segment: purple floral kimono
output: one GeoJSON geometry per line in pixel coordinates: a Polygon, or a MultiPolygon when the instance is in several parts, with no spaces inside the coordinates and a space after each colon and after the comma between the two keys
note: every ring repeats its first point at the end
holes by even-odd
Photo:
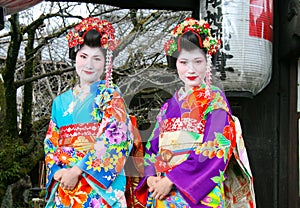
{"type": "Polygon", "coordinates": [[[157,122],[152,134],[145,148],[145,176],[135,191],[137,198],[148,207],[225,207],[224,182],[226,178],[225,171],[232,154],[234,148],[236,144],[234,122],[231,115],[231,111],[227,100],[223,92],[216,87],[211,86],[211,97],[205,97],[205,85],[193,88],[186,93],[182,88],[174,94],[175,95],[163,105],[157,118],[157,122]],[[162,200],[152,200],[146,181],[148,176],[159,175],[165,175],[172,181],[174,185],[170,193],[162,200]]]}

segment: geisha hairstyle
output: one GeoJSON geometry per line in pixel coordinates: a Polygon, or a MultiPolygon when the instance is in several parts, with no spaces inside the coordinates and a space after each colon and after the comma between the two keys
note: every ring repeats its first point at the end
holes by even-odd
{"type": "Polygon", "coordinates": [[[181,50],[184,49],[187,51],[191,51],[198,48],[204,52],[205,55],[207,53],[205,49],[202,47],[200,47],[201,41],[201,39],[199,39],[199,35],[196,34],[191,31],[188,31],[178,38],[175,38],[176,43],[177,41],[177,46],[178,46],[174,52],[173,51],[172,55],[166,55],[169,68],[174,69],[176,69],[176,62],[178,57],[181,50]]]}
{"type": "Polygon", "coordinates": [[[102,48],[99,44],[100,40],[101,40],[101,36],[99,32],[94,29],[93,30],[87,31],[87,32],[84,37],[84,40],[83,44],[79,45],[78,45],[75,47],[69,48],[69,58],[74,61],[75,61],[77,52],[79,51],[79,49],[85,45],[86,45],[93,48],[96,47],[101,47],[100,48],[103,53],[105,58],[107,50],[102,48]]]}
{"type": "Polygon", "coordinates": [[[105,73],[106,87],[112,86],[112,72],[113,64],[112,66],[113,58],[113,52],[117,47],[119,45],[119,41],[114,37],[115,30],[110,22],[98,18],[90,17],[84,19],[78,24],[74,28],[72,32],[72,30],[68,33],[66,37],[68,41],[69,51],[69,56],[71,60],[75,60],[76,54],[81,47],[85,45],[92,47],[100,47],[106,59],[105,68],[105,73]]]}
{"type": "Polygon", "coordinates": [[[192,18],[187,18],[175,27],[171,32],[171,38],[165,43],[164,48],[166,55],[169,68],[176,69],[176,64],[177,58],[180,52],[183,48],[188,51],[199,48],[206,54],[207,67],[206,65],[206,79],[205,77],[206,85],[206,96],[210,96],[211,72],[212,56],[217,53],[221,45],[221,41],[213,37],[210,32],[210,25],[204,20],[196,20],[192,18]]]}

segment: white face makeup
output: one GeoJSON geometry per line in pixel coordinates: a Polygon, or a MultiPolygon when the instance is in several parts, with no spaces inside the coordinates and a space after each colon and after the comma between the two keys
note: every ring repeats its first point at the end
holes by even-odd
{"type": "Polygon", "coordinates": [[[181,50],[177,59],[176,64],[177,69],[180,79],[184,82],[186,91],[195,86],[199,86],[200,84],[204,83],[204,81],[206,70],[206,55],[201,49],[197,48],[196,49],[189,51],[188,51],[184,49],[181,50]]]}
{"type": "Polygon", "coordinates": [[[80,83],[81,85],[85,85],[90,84],[96,81],[99,81],[102,74],[103,74],[105,65],[105,58],[103,52],[102,52],[100,47],[90,47],[85,45],[77,52],[76,57],[76,61],[75,65],[77,73],[80,78],[80,83]]]}

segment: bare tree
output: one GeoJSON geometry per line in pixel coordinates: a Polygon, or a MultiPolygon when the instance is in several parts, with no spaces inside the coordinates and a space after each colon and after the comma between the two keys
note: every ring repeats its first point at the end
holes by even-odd
{"type": "MultiPolygon", "coordinates": [[[[0,35],[0,55],[5,56],[3,66],[0,70],[0,97],[0,161],[0,202],[8,186],[14,183],[29,173],[36,164],[44,158],[43,141],[50,117],[51,104],[54,97],[61,93],[76,83],[76,77],[72,63],[68,58],[68,50],[67,43],[64,37],[67,31],[83,18],[89,16],[96,16],[110,21],[114,24],[121,43],[115,56],[115,61],[114,79],[127,97],[128,104],[145,90],[150,94],[149,85],[153,94],[161,90],[155,90],[155,86],[159,88],[167,83],[160,77],[167,73],[162,46],[166,39],[166,35],[172,26],[187,16],[189,12],[180,12],[149,10],[129,10],[103,5],[98,5],[75,3],[55,3],[43,2],[39,7],[45,11],[35,17],[31,9],[13,15],[9,18],[10,28],[8,32],[0,35]],[[145,82],[149,83],[146,88],[145,82]]],[[[177,84],[176,77],[172,75],[169,85],[177,84]]],[[[146,107],[139,103],[141,112],[149,111],[146,107]]],[[[158,96],[156,100],[157,106],[164,100],[158,96]]]]}

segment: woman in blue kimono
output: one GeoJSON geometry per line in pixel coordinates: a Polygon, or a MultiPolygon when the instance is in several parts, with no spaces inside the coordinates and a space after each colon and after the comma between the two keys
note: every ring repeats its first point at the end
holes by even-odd
{"type": "Polygon", "coordinates": [[[126,178],[124,171],[124,166],[133,146],[133,127],[120,91],[117,86],[112,83],[112,52],[117,46],[119,42],[115,39],[113,26],[110,22],[91,17],[82,20],[67,36],[71,55],[74,54],[76,71],[79,77],[79,84],[55,98],[53,102],[51,119],[44,143],[46,168],[47,168],[46,181],[47,193],[46,197],[47,203],[46,207],[58,207],[62,208],[69,207],[77,208],[86,207],[127,207],[125,196],[126,178]],[[99,78],[105,73],[105,81],[99,78]]]}
{"type": "MultiPolygon", "coordinates": [[[[229,104],[224,93],[218,88],[211,84],[211,58],[218,50],[220,46],[220,41],[213,37],[210,32],[210,25],[204,20],[199,21],[188,17],[171,31],[172,38],[166,42],[165,46],[169,67],[177,69],[178,74],[184,85],[168,100],[163,104],[157,117],[157,121],[154,129],[145,148],[145,176],[141,181],[135,192],[137,199],[148,207],[169,208],[189,208],[226,207],[225,189],[234,187],[225,187],[226,176],[225,172],[236,146],[236,128],[229,104]]],[[[246,207],[253,207],[253,199],[249,198],[243,202],[246,207]]]]}

